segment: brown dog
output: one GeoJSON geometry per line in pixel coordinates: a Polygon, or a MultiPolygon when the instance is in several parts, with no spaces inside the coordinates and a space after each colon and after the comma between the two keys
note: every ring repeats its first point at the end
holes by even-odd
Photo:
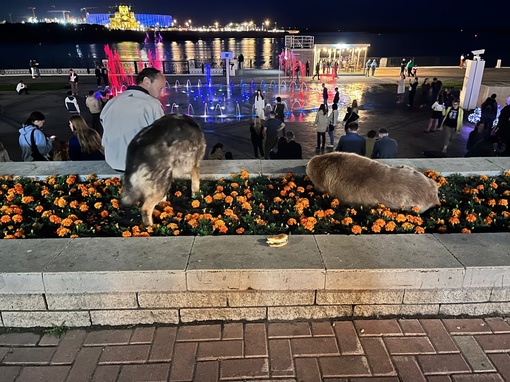
{"type": "Polygon", "coordinates": [[[178,178],[191,173],[191,188],[193,193],[199,192],[200,184],[200,161],[204,156],[206,148],[206,142],[203,134],[198,124],[190,116],[170,114],[162,117],[149,126],[143,129],[132,139],[127,148],[126,169],[123,182],[122,202],[125,206],[131,204],[140,199],[143,203],[141,209],[143,222],[146,227],[153,224],[152,215],[154,208],[160,201],[164,200],[174,178],[178,178]]]}
{"type": "Polygon", "coordinates": [[[393,167],[353,153],[333,152],[312,157],[307,164],[306,172],[318,191],[326,192],[331,196],[336,198],[344,204],[354,206],[374,206],[381,204],[393,209],[402,209],[409,210],[416,206],[422,212],[439,204],[438,187],[434,181],[423,174],[407,166],[393,167]]]}

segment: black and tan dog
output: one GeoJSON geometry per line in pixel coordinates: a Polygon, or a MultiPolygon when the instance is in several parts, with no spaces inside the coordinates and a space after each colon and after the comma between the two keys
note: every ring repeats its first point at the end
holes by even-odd
{"type": "Polygon", "coordinates": [[[200,162],[204,156],[206,148],[206,142],[203,134],[198,124],[189,116],[172,114],[163,116],[152,124],[143,129],[132,139],[127,148],[126,169],[123,182],[122,201],[123,205],[129,205],[138,200],[142,201],[141,213],[144,225],[149,226],[153,224],[152,214],[155,207],[160,201],[164,200],[174,178],[180,178],[191,173],[191,187],[192,193],[199,192],[200,184],[200,162]]]}

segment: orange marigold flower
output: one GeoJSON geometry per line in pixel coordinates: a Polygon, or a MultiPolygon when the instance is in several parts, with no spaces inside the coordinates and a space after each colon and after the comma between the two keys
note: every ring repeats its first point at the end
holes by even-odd
{"type": "Polygon", "coordinates": [[[488,176],[484,174],[483,174],[478,178],[483,181],[488,180],[488,176]]]}
{"type": "Polygon", "coordinates": [[[331,208],[335,208],[339,206],[340,203],[338,199],[336,199],[336,198],[332,200],[330,204],[331,208]]]}
{"type": "Polygon", "coordinates": [[[60,224],[61,220],[62,220],[59,216],[55,215],[52,215],[49,217],[49,221],[55,224],[60,224]]]}
{"type": "Polygon", "coordinates": [[[224,190],[223,186],[219,185],[216,187],[216,192],[218,193],[223,191],[224,190]]]}
{"type": "Polygon", "coordinates": [[[207,204],[208,204],[212,203],[213,199],[210,195],[207,195],[204,199],[207,204]]]}
{"type": "Polygon", "coordinates": [[[273,211],[272,209],[272,214],[274,215],[278,215],[280,213],[279,210],[274,209],[273,211]]]}
{"type": "Polygon", "coordinates": [[[290,218],[287,220],[287,224],[290,226],[296,225],[297,223],[296,219],[292,218],[290,218]]]}
{"type": "Polygon", "coordinates": [[[491,187],[495,189],[499,188],[498,187],[497,183],[493,182],[490,183],[490,187],[491,187]]]}
{"type": "Polygon", "coordinates": [[[405,222],[407,220],[405,215],[403,214],[398,214],[396,218],[396,221],[399,222],[405,222]]]}
{"type": "Polygon", "coordinates": [[[13,222],[17,223],[21,223],[23,220],[23,219],[22,215],[18,214],[17,214],[12,217],[13,222]]]}
{"type": "Polygon", "coordinates": [[[472,213],[471,213],[467,215],[466,220],[467,221],[471,223],[475,222],[477,218],[476,214],[472,213]]]}
{"type": "Polygon", "coordinates": [[[420,212],[420,208],[416,206],[413,206],[412,209],[413,212],[418,213],[420,212]]]}
{"type": "Polygon", "coordinates": [[[469,194],[471,193],[471,189],[467,187],[463,188],[462,192],[465,194],[469,194]]]}
{"type": "Polygon", "coordinates": [[[474,197],[472,198],[473,202],[478,203],[482,202],[481,201],[478,197],[474,197]]]}
{"type": "Polygon", "coordinates": [[[419,234],[423,234],[425,233],[425,229],[422,227],[419,226],[415,227],[415,233],[419,234]]]}
{"type": "Polygon", "coordinates": [[[129,230],[127,231],[123,231],[122,234],[123,237],[131,237],[132,235],[130,231],[129,230]]]}
{"type": "Polygon", "coordinates": [[[74,209],[75,208],[77,208],[79,204],[78,201],[74,200],[70,202],[69,205],[70,207],[74,209]]]}
{"type": "Polygon", "coordinates": [[[69,218],[64,218],[66,219],[62,219],[61,224],[62,226],[67,227],[71,226],[73,224],[73,220],[69,218]]]}
{"type": "Polygon", "coordinates": [[[496,200],[494,199],[489,199],[487,203],[489,206],[494,207],[496,204],[496,200]]]}
{"type": "Polygon", "coordinates": [[[251,203],[245,202],[243,204],[242,202],[241,208],[246,210],[250,211],[252,208],[250,204],[251,203]]]}
{"type": "Polygon", "coordinates": [[[385,231],[390,232],[394,231],[396,227],[396,223],[394,221],[390,221],[386,223],[385,228],[384,226],[385,231]]]}
{"type": "Polygon", "coordinates": [[[348,207],[347,212],[354,216],[358,215],[357,214],[357,211],[353,208],[349,208],[348,207]]]}
{"type": "Polygon", "coordinates": [[[222,192],[218,193],[215,193],[213,197],[216,200],[222,200],[227,196],[222,192]]]}
{"type": "Polygon", "coordinates": [[[305,192],[305,190],[302,186],[298,186],[300,187],[297,187],[296,191],[299,193],[301,193],[305,192]]]}
{"type": "Polygon", "coordinates": [[[443,225],[444,226],[440,226],[438,229],[438,232],[441,233],[446,233],[447,231],[447,227],[443,225]]]}
{"type": "Polygon", "coordinates": [[[274,189],[274,186],[271,184],[269,184],[268,187],[270,189],[274,189]]]}
{"type": "Polygon", "coordinates": [[[80,210],[81,212],[85,212],[89,210],[89,206],[87,204],[83,203],[80,206],[80,210]]]}
{"type": "Polygon", "coordinates": [[[69,175],[66,180],[66,183],[69,185],[71,185],[75,183],[77,178],[76,175],[69,175]]]}
{"type": "Polygon", "coordinates": [[[94,208],[99,210],[100,209],[103,207],[102,202],[97,202],[95,203],[94,204],[94,208]]]}
{"type": "Polygon", "coordinates": [[[230,196],[226,196],[225,199],[225,203],[230,204],[232,204],[234,200],[232,196],[228,195],[230,196]]]}
{"type": "Polygon", "coordinates": [[[498,201],[498,205],[504,206],[508,206],[508,200],[506,199],[501,199],[499,200],[498,201]]]}
{"type": "Polygon", "coordinates": [[[100,214],[102,218],[105,218],[109,216],[109,212],[106,210],[101,211],[101,214],[100,214]]]}
{"type": "Polygon", "coordinates": [[[63,227],[59,227],[56,231],[57,235],[61,237],[63,237],[67,235],[71,232],[69,229],[63,227]]]}
{"type": "Polygon", "coordinates": [[[405,222],[402,224],[402,228],[407,231],[414,229],[415,225],[408,222],[405,222]]]}
{"type": "Polygon", "coordinates": [[[484,222],[488,224],[488,225],[492,224],[493,220],[491,217],[487,216],[488,217],[484,218],[484,222]]]}
{"type": "Polygon", "coordinates": [[[485,185],[481,184],[477,186],[476,189],[479,190],[484,190],[484,186],[485,185]]]}
{"type": "Polygon", "coordinates": [[[455,208],[452,211],[452,215],[456,217],[461,217],[462,213],[459,209],[455,208]]]}
{"type": "Polygon", "coordinates": [[[236,233],[239,234],[243,234],[245,231],[246,230],[242,227],[240,227],[236,229],[236,233]]]}
{"type": "Polygon", "coordinates": [[[372,232],[378,233],[381,232],[381,226],[374,224],[371,228],[372,232]]]}
{"type": "Polygon", "coordinates": [[[384,227],[386,224],[385,220],[381,219],[377,219],[374,223],[376,225],[381,226],[379,227],[384,227]]]}
{"type": "Polygon", "coordinates": [[[454,216],[453,216],[449,218],[448,222],[453,225],[461,223],[460,222],[460,221],[458,217],[454,216]]]}
{"type": "Polygon", "coordinates": [[[67,205],[67,201],[63,198],[56,198],[54,202],[54,204],[61,208],[65,207],[67,205]]]}
{"type": "Polygon", "coordinates": [[[281,203],[283,200],[279,197],[274,197],[273,200],[274,203],[281,203]]]}
{"type": "Polygon", "coordinates": [[[362,230],[361,226],[357,225],[354,225],[353,227],[352,225],[351,232],[356,235],[357,234],[361,234],[362,230]]]}
{"type": "Polygon", "coordinates": [[[262,219],[258,218],[259,219],[255,219],[256,223],[259,225],[263,226],[267,223],[262,219]]]}
{"type": "Polygon", "coordinates": [[[181,191],[177,191],[173,194],[177,197],[181,197],[182,196],[182,192],[181,191]]]}
{"type": "Polygon", "coordinates": [[[231,188],[235,188],[233,189],[239,188],[239,184],[235,182],[231,183],[231,188]]]}
{"type": "Polygon", "coordinates": [[[12,222],[11,221],[11,217],[8,215],[4,215],[0,218],[0,222],[5,224],[6,223],[12,222]]]}
{"type": "Polygon", "coordinates": [[[225,215],[226,216],[230,216],[234,215],[234,211],[231,209],[227,209],[224,211],[225,215]]]}
{"type": "Polygon", "coordinates": [[[348,225],[353,223],[353,219],[350,217],[346,217],[342,220],[342,224],[344,225],[348,225]]]}
{"type": "Polygon", "coordinates": [[[229,194],[233,197],[236,197],[239,193],[237,191],[233,191],[229,194]]]}
{"type": "Polygon", "coordinates": [[[502,210],[501,215],[506,218],[510,216],[510,212],[508,211],[503,211],[502,210]]]}
{"type": "Polygon", "coordinates": [[[281,189],[280,194],[282,197],[286,197],[287,195],[287,191],[286,190],[282,190],[281,189]]]}
{"type": "Polygon", "coordinates": [[[242,178],[240,179],[246,179],[250,176],[249,175],[248,171],[244,170],[242,170],[241,173],[240,177],[242,178]]]}
{"type": "Polygon", "coordinates": [[[30,203],[34,201],[34,198],[31,196],[25,196],[21,198],[21,202],[24,204],[26,204],[30,203]]]}
{"type": "Polygon", "coordinates": [[[35,210],[37,213],[41,213],[44,209],[43,207],[39,205],[40,206],[36,206],[35,209],[35,210]]]}
{"type": "Polygon", "coordinates": [[[472,233],[471,232],[471,230],[467,228],[463,228],[461,231],[461,233],[468,234],[472,233]]]}
{"type": "Polygon", "coordinates": [[[323,210],[319,210],[314,212],[314,216],[320,219],[322,219],[326,216],[323,210]]]}

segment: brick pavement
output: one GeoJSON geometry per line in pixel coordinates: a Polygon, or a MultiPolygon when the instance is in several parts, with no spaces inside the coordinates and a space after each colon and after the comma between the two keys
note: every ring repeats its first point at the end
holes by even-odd
{"type": "Polygon", "coordinates": [[[140,326],[125,328],[93,328],[68,330],[60,339],[38,331],[4,332],[0,336],[0,382],[79,382],[84,381],[111,382],[174,381],[331,381],[371,381],[375,382],[406,381],[510,381],[510,325],[508,319],[499,317],[478,318],[376,319],[344,321],[256,322],[232,322],[169,326],[140,326]]]}

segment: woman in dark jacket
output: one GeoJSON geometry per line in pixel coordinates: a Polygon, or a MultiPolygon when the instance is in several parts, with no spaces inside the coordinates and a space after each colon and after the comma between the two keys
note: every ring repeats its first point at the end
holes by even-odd
{"type": "Polygon", "coordinates": [[[259,151],[260,153],[260,157],[264,157],[263,144],[263,132],[262,134],[263,129],[260,118],[256,115],[253,122],[250,126],[251,140],[253,146],[254,154],[255,158],[259,158],[259,151]]]}

